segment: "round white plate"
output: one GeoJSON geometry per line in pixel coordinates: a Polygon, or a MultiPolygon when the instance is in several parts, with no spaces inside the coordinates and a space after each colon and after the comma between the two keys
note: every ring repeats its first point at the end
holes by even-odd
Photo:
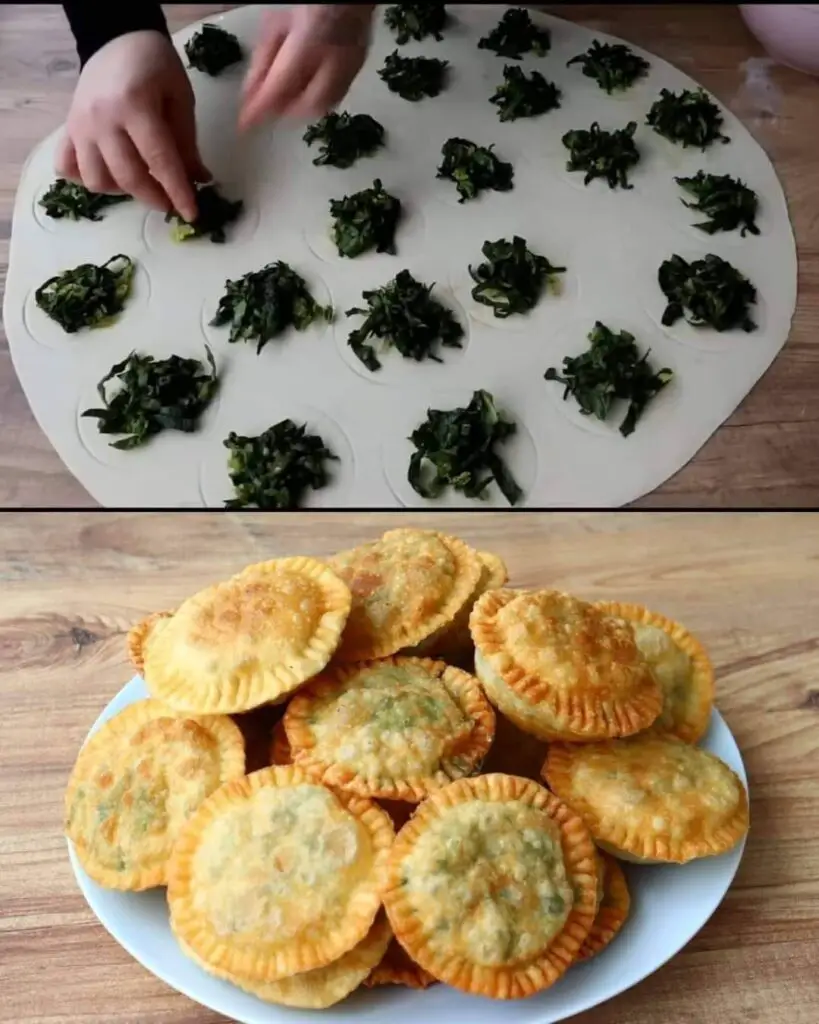
{"type": "MultiPolygon", "coordinates": [[[[729,145],[714,145],[705,153],[668,144],[643,123],[661,88],[695,88],[694,80],[650,53],[650,74],[623,96],[609,97],[568,60],[605,35],[538,12],[532,15],[552,32],[552,49],[544,59],[525,57],[522,67],[539,70],[563,90],[563,107],[536,119],[501,124],[489,100],[508,62],[476,45],[506,9],[495,5],[452,5],[456,24],[443,40],[409,44],[402,52],[440,56],[451,64],[451,85],[438,97],[411,104],[390,93],[376,73],[395,44],[378,11],[371,55],[342,106],[377,118],[387,129],[387,147],[348,170],[312,166],[315,151],[302,142],[304,126],[278,122],[239,139],[235,129],[241,66],[214,80],[192,71],[203,157],[229,196],[245,200],[247,214],[227,244],[170,243],[161,217],[132,202],[115,208],[98,224],[49,221],[36,205],[52,178],[57,132],[37,147],[24,168],[15,206],[4,316],[13,363],[36,418],[71,472],[106,507],[218,507],[231,492],[223,441],[231,430],[258,432],[289,416],[323,435],[343,461],[331,471],[332,483],[307,501],[313,507],[431,507],[408,486],[409,431],[426,419],[426,409],[466,405],[475,389],[488,389],[520,426],[519,439],[508,447],[509,466],[526,492],[521,507],[616,507],[632,501],[664,482],[688,461],[743,400],[787,340],[796,299],[796,252],[784,194],[768,157],[736,117],[724,110],[729,145]],[[202,355],[207,340],[224,375],[220,398],[194,436],[167,432],[135,452],[116,452],[78,412],[97,403],[94,388],[111,366],[134,349],[161,357],[202,355]],[[655,401],[632,437],[622,438],[615,425],[588,422],[543,373],[580,349],[596,319],[616,330],[631,330],[656,367],[673,368],[676,378],[655,401]],[[464,350],[444,350],[442,363],[416,363],[389,352],[375,375],[356,362],[345,341],[358,320],[343,313],[360,302],[362,290],[382,286],[404,267],[431,285],[465,322],[464,350]],[[292,263],[323,302],[331,299],[339,314],[336,323],[272,341],[257,357],[254,345],[228,345],[225,330],[207,327],[227,278],[236,278],[278,258],[292,263]],[[676,252],[690,259],[711,252],[723,256],[749,277],[759,290],[758,331],[749,334],[660,327],[664,299],[655,280],[660,263],[676,252]],[[34,305],[33,293],[49,276],[88,260],[101,262],[121,251],[140,264],[135,294],[113,327],[68,337],[34,305]],[[567,266],[561,295],[547,295],[528,317],[498,321],[471,299],[468,267],[480,262],[482,242],[518,233],[555,264],[567,266]],[[408,216],[397,237],[398,253],[339,260],[328,245],[329,201],[371,185],[376,176],[406,204],[408,216]],[[702,170],[739,175],[761,196],[760,237],[697,233],[672,177],[702,170]],[[566,170],[562,134],[594,122],[615,129],[634,119],[643,159],[633,173],[633,191],[614,191],[566,170]],[[435,180],[443,142],[455,134],[491,146],[515,167],[515,188],[458,205],[452,182],[435,180]]],[[[261,5],[249,5],[215,18],[249,49],[257,36],[261,5]]],[[[450,496],[436,506],[507,506],[494,486],[483,503],[450,496]]],[[[179,49],[199,25],[192,25],[174,37],[179,49]]]]}
{"type": "MultiPolygon", "coordinates": [[[[123,893],[102,889],[85,874],[69,841],[69,854],[77,881],[91,909],[111,935],[143,966],[181,993],[241,1024],[297,1024],[302,1021],[329,1024],[348,1020],[416,1024],[421,1014],[425,1019],[456,1024],[553,1024],[597,1005],[630,988],[664,964],[700,930],[719,905],[734,877],[743,854],[744,842],[728,854],[679,866],[625,867],[632,895],[632,914],[613,944],[592,960],[572,968],[554,987],[525,1001],[497,1002],[468,996],[440,984],[424,992],[393,988],[362,990],[343,1003],[324,1011],[304,1011],[269,1005],[207,974],[183,955],[170,931],[164,889],[141,893],[123,893]]],[[[701,745],[725,760],[748,783],[739,749],[722,717],[714,710],[709,731],[701,745]]],[[[140,676],[131,680],[105,708],[88,735],[130,703],[149,695],[140,676]]]]}

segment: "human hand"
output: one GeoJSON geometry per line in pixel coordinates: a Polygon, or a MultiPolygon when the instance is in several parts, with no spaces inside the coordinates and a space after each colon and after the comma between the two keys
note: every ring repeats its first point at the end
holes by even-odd
{"type": "Polygon", "coordinates": [[[75,91],[67,121],[67,132],[58,152],[57,171],[62,177],[83,183],[90,190],[103,193],[126,193],[165,213],[173,210],[190,222],[198,216],[194,182],[207,182],[213,177],[203,165],[197,147],[193,92],[182,62],[170,42],[157,31],[142,31],[125,34],[107,43],[86,63],[75,91]]]}
{"type": "Polygon", "coordinates": [[[309,119],[323,115],[342,100],[366,58],[370,36],[370,28],[375,5],[302,5],[268,12],[264,19],[261,38],[254,51],[243,89],[239,127],[248,128],[268,116],[281,115],[309,119]]]}

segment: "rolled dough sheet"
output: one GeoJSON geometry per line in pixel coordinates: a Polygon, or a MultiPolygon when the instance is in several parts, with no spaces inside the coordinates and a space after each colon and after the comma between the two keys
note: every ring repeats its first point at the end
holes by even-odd
{"type": "MultiPolygon", "coordinates": [[[[502,451],[525,493],[522,507],[620,507],[657,487],[683,466],[731,414],[763,374],[787,339],[796,301],[797,257],[786,202],[771,161],[741,123],[725,109],[724,129],[732,141],[703,153],[671,145],[643,124],[661,88],[695,88],[695,81],[649,53],[650,74],[624,95],[609,97],[567,60],[604,35],[544,14],[532,15],[552,30],[552,50],[542,59],[528,56],[520,63],[556,82],[563,91],[562,107],[539,118],[501,124],[489,100],[508,62],[476,44],[506,10],[502,6],[453,5],[456,26],[439,42],[410,43],[401,52],[438,56],[451,62],[450,86],[438,97],[411,104],[389,92],[376,73],[395,46],[379,12],[371,54],[342,108],[372,115],[387,128],[387,148],[347,170],[312,166],[315,150],[302,143],[303,125],[274,123],[238,139],[235,125],[242,66],[213,80],[192,70],[203,156],[227,195],[244,199],[248,212],[226,245],[172,243],[162,216],[130,203],[111,209],[100,224],[49,221],[36,204],[52,180],[57,132],[37,147],[26,164],[16,199],[4,317],[14,364],[35,416],[70,471],[106,507],[219,507],[232,493],[223,441],[230,431],[255,435],[286,416],[307,423],[339,456],[331,485],[309,497],[309,507],[508,507],[494,485],[483,502],[451,494],[433,503],[416,496],[405,478],[412,447],[407,438],[429,409],[466,405],[475,389],[487,389],[518,425],[518,434],[502,451]],[[221,394],[195,435],[164,433],[140,450],[119,453],[79,413],[97,403],[96,381],[131,351],[201,357],[208,342],[224,375],[221,394]],[[628,439],[618,435],[619,417],[607,425],[581,416],[558,384],[543,380],[545,369],[586,348],[586,335],[598,319],[615,330],[630,329],[657,369],[670,366],[676,376],[628,439]],[[360,321],[343,313],[360,302],[362,290],[381,286],[406,267],[456,310],[467,331],[463,350],[444,350],[443,363],[416,363],[387,352],[381,372],[371,374],[352,356],[345,339],[360,321]],[[254,345],[228,345],[226,332],[208,326],[226,282],[280,258],[302,273],[318,300],[335,304],[336,323],[272,341],[257,357],[254,345]],[[674,253],[695,259],[711,251],[730,261],[758,287],[757,332],[714,332],[659,325],[665,301],[656,281],[659,264],[674,253]],[[120,320],[112,328],[67,336],[37,309],[32,294],[49,276],[85,261],[100,263],[121,251],[139,262],[135,292],[120,320]],[[471,299],[468,266],[479,262],[482,242],[516,234],[566,272],[561,295],[546,297],[529,317],[499,321],[471,299]],[[398,256],[372,255],[342,261],[329,243],[329,200],[370,186],[376,177],[406,205],[407,219],[397,235],[398,256]],[[740,176],[761,198],[760,237],[698,232],[673,177],[701,170],[740,176]],[[598,121],[605,128],[621,127],[636,119],[642,160],[632,175],[633,191],[614,190],[566,171],[562,134],[598,121]],[[489,146],[515,167],[515,188],[458,205],[452,183],[435,179],[443,142],[454,134],[489,146]]],[[[251,5],[216,18],[250,50],[260,9],[251,5]]],[[[174,38],[179,50],[198,26],[192,25],[174,38]]]]}

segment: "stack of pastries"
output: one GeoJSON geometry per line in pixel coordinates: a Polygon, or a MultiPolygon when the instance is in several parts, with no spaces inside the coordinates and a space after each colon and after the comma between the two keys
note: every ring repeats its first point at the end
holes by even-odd
{"type": "Polygon", "coordinates": [[[707,729],[713,703],[714,673],[704,648],[680,625],[637,605],[587,602],[561,591],[509,589],[502,559],[432,530],[400,529],[322,562],[305,556],[255,564],[133,627],[127,647],[151,694],[108,720],[82,747],[66,795],[66,831],[87,874],[102,886],[126,891],[166,886],[171,926],[182,950],[205,970],[271,1003],[318,1009],[336,1004],[361,986],[397,984],[421,989],[440,981],[466,992],[498,999],[526,998],[551,986],[574,964],[592,957],[613,940],[629,914],[630,896],[620,861],[679,864],[728,851],[743,839],[749,824],[745,786],[728,766],[696,745],[707,729]],[[273,704],[282,710],[265,743],[268,767],[246,773],[246,724],[273,704]]]}

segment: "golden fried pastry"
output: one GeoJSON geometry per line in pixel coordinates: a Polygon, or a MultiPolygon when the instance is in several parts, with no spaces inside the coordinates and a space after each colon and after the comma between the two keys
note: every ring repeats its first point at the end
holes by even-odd
{"type": "Polygon", "coordinates": [[[276,724],[273,730],[270,751],[270,763],[273,765],[285,766],[293,763],[292,753],[284,726],[284,721],[282,717],[276,724]]]}
{"type": "Polygon", "coordinates": [[[476,588],[449,625],[443,627],[420,645],[418,649],[405,653],[421,653],[425,656],[434,657],[454,665],[471,666],[474,655],[474,649],[469,628],[469,619],[472,608],[479,597],[488,590],[500,588],[506,584],[508,577],[506,565],[499,557],[489,552],[477,551],[475,553],[480,563],[481,573],[476,588]]]}
{"type": "Polygon", "coordinates": [[[153,628],[143,644],[144,676],[151,693],[179,711],[235,713],[280,700],[323,669],[334,653],[349,613],[351,597],[347,586],[321,562],[303,556],[254,564],[230,580],[214,585],[185,601],[160,629],[153,628]]]}
{"type": "Polygon", "coordinates": [[[466,672],[431,659],[394,657],[326,670],[291,699],[284,716],[284,725],[294,762],[327,785],[364,796],[418,802],[436,788],[478,771],[490,747],[495,731],[495,715],[477,680],[466,672]]]}
{"type": "Polygon", "coordinates": [[[625,876],[617,860],[605,853],[598,852],[600,887],[598,907],[591,930],[577,956],[577,961],[589,959],[604,949],[614,938],[627,920],[630,908],[630,895],[625,876]]]}
{"type": "Polygon", "coordinates": [[[686,742],[695,743],[700,740],[708,728],[714,701],[714,670],[707,653],[699,641],[678,623],[639,605],[614,602],[598,602],[595,606],[606,614],[629,621],[633,627],[637,644],[644,656],[651,666],[663,692],[663,709],[651,730],[672,735],[686,742]]]}
{"type": "Polygon", "coordinates": [[[65,797],[66,832],[86,873],[99,884],[109,889],[142,890],[166,884],[166,869],[171,850],[179,832],[206,797],[224,783],[244,775],[245,753],[241,732],[229,718],[220,716],[180,717],[155,700],[141,700],[126,707],[91,736],[80,752],[71,775],[65,797]]]}
{"type": "Polygon", "coordinates": [[[383,958],[392,938],[392,933],[385,914],[382,910],[367,935],[349,951],[328,965],[268,983],[254,983],[215,969],[192,952],[184,942],[180,942],[181,949],[206,971],[234,984],[265,1002],[303,1009],[325,1009],[342,1001],[361,985],[383,958]]]}
{"type": "Polygon", "coordinates": [[[633,734],[651,726],[662,709],[662,694],[657,680],[637,645],[630,623],[604,615],[588,603],[559,591],[519,591],[497,588],[479,598],[470,617],[470,629],[476,649],[475,671],[495,705],[524,731],[530,731],[543,739],[570,739],[577,742],[633,734]]]}
{"type": "Polygon", "coordinates": [[[550,788],[582,816],[599,846],[616,857],[640,863],[668,862],[684,863],[697,858],[722,854],[735,846],[748,831],[749,817],[747,793],[739,777],[718,757],[676,739],[649,733],[623,740],[580,745],[554,744],[549,747],[543,774],[550,788]]]}
{"type": "Polygon", "coordinates": [[[336,555],[329,560],[329,565],[348,585],[352,593],[352,607],[335,661],[347,663],[365,661],[388,656],[406,648],[414,647],[451,622],[473,593],[481,574],[481,565],[476,554],[459,539],[426,530],[400,529],[388,532],[379,540],[336,555]]]}
{"type": "Polygon", "coordinates": [[[389,816],[372,802],[332,791],[315,782],[296,766],[273,766],[222,787],[204,802],[177,840],[168,869],[168,900],[174,932],[194,956],[216,970],[254,984],[274,982],[331,964],[365,939],[373,924],[385,890],[387,857],[395,835],[389,816]]]}
{"type": "Polygon", "coordinates": [[[437,983],[435,978],[413,961],[400,944],[394,938],[390,929],[391,940],[382,959],[363,983],[365,987],[370,988],[392,985],[396,985],[412,989],[423,990],[437,983]]]}
{"type": "Polygon", "coordinates": [[[460,780],[433,793],[399,832],[389,859],[389,879],[384,901],[395,936],[414,961],[439,980],[470,993],[501,999],[524,998],[550,986],[567,970],[588,935],[596,912],[598,881],[594,846],[586,826],[574,812],[537,783],[514,776],[495,774],[460,780]]]}
{"type": "Polygon", "coordinates": [[[138,672],[142,673],[144,668],[143,651],[143,646],[147,637],[159,622],[169,619],[173,613],[169,611],[162,611],[149,615],[133,626],[128,632],[126,641],[129,658],[138,672]]]}
{"type": "Polygon", "coordinates": [[[502,713],[497,713],[496,718],[496,732],[492,747],[484,763],[482,770],[487,773],[499,773],[521,776],[541,783],[541,771],[546,752],[546,744],[529,732],[523,731],[502,713]]]}

